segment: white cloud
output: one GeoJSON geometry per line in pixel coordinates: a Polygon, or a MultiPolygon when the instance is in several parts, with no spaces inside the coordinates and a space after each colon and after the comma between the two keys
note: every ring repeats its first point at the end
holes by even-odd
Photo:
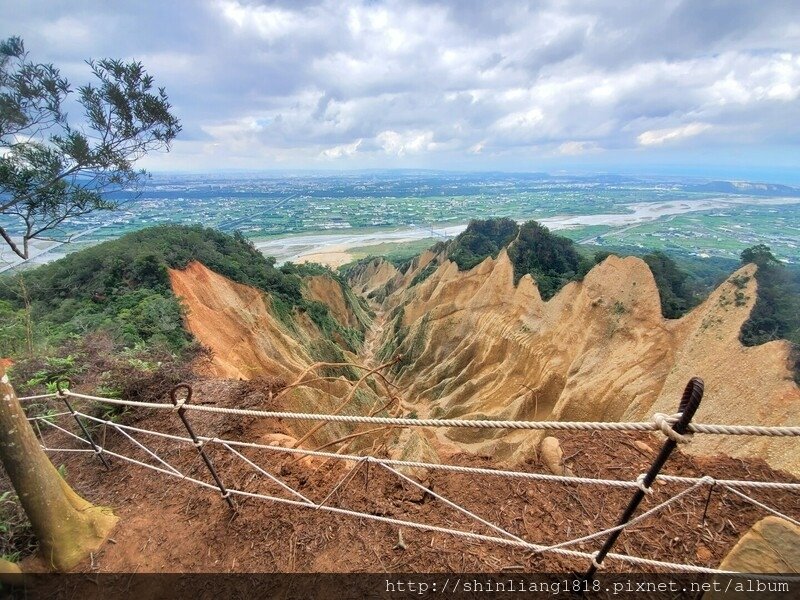
{"type": "Polygon", "coordinates": [[[342,144],[324,150],[319,154],[323,158],[337,159],[345,157],[351,157],[357,152],[363,141],[362,139],[359,139],[350,144],[342,144]]]}
{"type": "Polygon", "coordinates": [[[400,157],[409,154],[413,154],[434,149],[435,147],[433,140],[434,135],[432,131],[408,131],[402,133],[390,130],[379,133],[376,137],[376,140],[386,153],[400,157]]]}
{"type": "Polygon", "coordinates": [[[558,150],[559,155],[574,156],[594,152],[600,150],[599,146],[594,142],[588,141],[568,141],[570,142],[565,142],[559,145],[558,150]]]}
{"type": "Polygon", "coordinates": [[[253,31],[266,40],[274,40],[289,35],[301,25],[301,21],[296,13],[288,10],[263,6],[244,5],[234,0],[224,0],[219,3],[222,16],[229,22],[239,29],[253,31]]]}
{"type": "Polygon", "coordinates": [[[497,129],[514,131],[525,130],[529,130],[538,126],[544,119],[544,114],[541,108],[535,107],[528,110],[513,112],[501,117],[496,121],[495,126],[497,129]]]}
{"type": "Polygon", "coordinates": [[[612,0],[589,3],[533,3],[517,0],[478,3],[457,1],[341,0],[278,1],[224,0],[124,3],[99,2],[59,3],[31,0],[20,5],[0,2],[0,20],[14,23],[34,58],[54,62],[79,85],[86,81],[84,57],[115,56],[141,59],[168,93],[185,127],[172,155],[154,159],[165,168],[180,155],[201,156],[210,136],[216,152],[212,167],[248,165],[266,167],[264,156],[315,163],[321,159],[337,159],[345,166],[406,164],[396,158],[451,161],[439,166],[459,166],[461,160],[524,162],[538,156],[564,159],[602,150],[606,158],[638,148],[637,156],[693,137],[695,145],[736,142],[738,153],[765,143],[797,147],[796,123],[800,121],[800,28],[784,0],[763,0],[756,5],[678,2],[620,7],[612,0]]]}
{"type": "Polygon", "coordinates": [[[640,134],[637,138],[638,143],[643,146],[658,145],[668,142],[672,142],[683,139],[695,136],[711,128],[711,125],[704,123],[691,123],[686,125],[678,127],[646,131],[640,134]]]}
{"type": "Polygon", "coordinates": [[[91,41],[93,33],[93,26],[98,24],[99,19],[95,19],[94,23],[85,21],[76,17],[70,16],[65,16],[43,24],[41,28],[41,34],[52,44],[56,47],[62,49],[68,49],[79,48],[86,45],[91,41]]]}

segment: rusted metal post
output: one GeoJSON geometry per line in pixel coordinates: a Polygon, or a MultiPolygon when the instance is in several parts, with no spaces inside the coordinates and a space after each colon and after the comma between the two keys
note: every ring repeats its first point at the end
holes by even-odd
{"type": "Polygon", "coordinates": [[[106,470],[110,470],[110,465],[108,461],[102,453],[102,448],[98,447],[87,429],[76,413],[68,399],[68,390],[72,380],[66,379],[56,382],[57,395],[64,403],[83,433],[85,438],[89,443],[103,464],[106,470]],[[67,387],[62,388],[62,384],[67,387]]]}
{"type": "MultiPolygon", "coordinates": [[[[630,520],[652,484],[679,442],[669,437],[665,442],[660,452],[643,478],[641,487],[634,495],[620,517],[616,526],[624,525],[630,520]]],[[[684,391],[679,407],[680,418],[672,427],[673,431],[680,435],[686,434],[690,422],[697,410],[703,396],[704,386],[702,379],[693,377],[688,383],[684,391]]],[[[593,562],[584,577],[585,580],[590,580],[624,529],[618,529],[610,534],[603,546],[597,553],[593,562]]]]}
{"type": "Polygon", "coordinates": [[[236,513],[237,509],[230,492],[226,488],[218,474],[212,462],[203,449],[203,444],[196,435],[191,426],[185,414],[186,410],[183,405],[191,401],[193,389],[187,384],[178,384],[171,390],[170,395],[173,405],[176,407],[178,415],[184,425],[200,455],[207,467],[220,490],[223,499],[225,499],[231,509],[236,513]],[[178,400],[177,393],[180,389],[186,390],[186,398],[182,400],[178,400]]]}

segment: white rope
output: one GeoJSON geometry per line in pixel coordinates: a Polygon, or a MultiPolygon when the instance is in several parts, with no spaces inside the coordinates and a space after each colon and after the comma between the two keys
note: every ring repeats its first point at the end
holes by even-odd
{"type": "Polygon", "coordinates": [[[132,458],[106,449],[102,451],[108,455],[133,464],[146,468],[174,477],[181,479],[218,492],[220,491],[218,486],[191,477],[180,473],[176,473],[132,458]]]}
{"type": "MultiPolygon", "coordinates": [[[[396,525],[453,535],[461,537],[519,547],[538,552],[549,552],[563,555],[588,559],[596,564],[596,555],[562,548],[563,542],[553,547],[530,543],[520,539],[502,538],[387,517],[319,504],[311,504],[305,499],[299,501],[228,488],[225,498],[231,494],[264,499],[279,503],[325,511],[396,525]]],[[[638,565],[651,566],[676,571],[703,573],[733,573],[725,571],[692,565],[686,565],[619,554],[609,553],[606,557],[638,565]]],[[[158,467],[109,450],[101,449],[105,453],[125,461],[217,491],[219,487],[185,475],[158,467]]],[[[671,500],[673,501],[695,488],[689,488],[671,500]]],[[[205,438],[213,442],[216,438],[205,438]]],[[[632,521],[639,522],[640,518],[632,521]]],[[[698,486],[706,481],[702,480],[698,486]]],[[[574,539],[571,543],[577,543],[574,539]]]]}
{"type": "MultiPolygon", "coordinates": [[[[354,475],[355,470],[348,474],[326,497],[320,504],[316,504],[257,465],[230,446],[237,445],[272,450],[277,452],[286,451],[296,454],[308,454],[361,462],[373,462],[378,464],[448,505],[495,530],[518,541],[523,540],[412,480],[388,465],[450,470],[464,470],[502,476],[519,476],[540,475],[530,473],[484,469],[395,460],[295,449],[202,437],[200,443],[215,443],[220,444],[292,494],[318,509],[322,507],[332,495],[354,475]]],[[[663,476],[664,480],[694,484],[685,490],[623,525],[545,548],[556,549],[597,538],[634,524],[671,504],[699,486],[719,484],[749,502],[773,514],[800,526],[800,522],[736,490],[732,486],[746,486],[752,484],[769,483],[771,488],[796,489],[798,485],[778,482],[753,482],[729,480],[717,480],[711,477],[694,478],[671,476],[663,476]]],[[[110,425],[173,472],[157,469],[158,471],[186,478],[183,474],[123,431],[124,428],[188,443],[194,443],[191,439],[118,424],[77,413],[76,414],[110,425]]],[[[594,483],[609,482],[616,484],[625,483],[629,486],[638,487],[649,494],[654,490],[643,486],[644,474],[638,476],[635,482],[624,482],[616,480],[588,480],[594,483]]],[[[58,426],[45,421],[49,425],[85,443],[85,440],[58,426]]],[[[153,466],[131,459],[136,464],[150,468],[153,466]]],[[[98,446],[100,452],[118,455],[98,446]]],[[[577,478],[562,478],[558,480],[572,480],[577,478]]],[[[87,448],[82,452],[93,452],[87,448]]],[[[227,498],[231,490],[222,497],[227,498]]],[[[543,474],[543,478],[551,478],[543,474]]]]}
{"type": "Polygon", "coordinates": [[[643,474],[638,475],[635,481],[636,486],[645,494],[649,495],[653,493],[653,489],[649,487],[645,486],[644,481],[646,477],[646,473],[641,473],[643,474]]]}
{"type": "Polygon", "coordinates": [[[223,446],[229,450],[229,451],[243,460],[259,472],[271,480],[290,493],[298,497],[308,504],[313,505],[314,503],[299,492],[253,462],[244,455],[233,448],[230,445],[223,443],[223,446]]]}
{"type": "Polygon", "coordinates": [[[83,438],[71,432],[66,429],[61,427],[58,425],[47,420],[43,420],[40,422],[47,424],[47,425],[56,429],[81,442],[81,443],[91,445],[91,443],[83,438]]]}
{"type": "Polygon", "coordinates": [[[782,437],[791,437],[800,436],[800,426],[772,426],[732,425],[710,424],[689,424],[688,431],[694,433],[725,435],[738,435],[759,436],[782,437]]]}
{"type": "Polygon", "coordinates": [[[367,461],[369,457],[362,457],[358,464],[351,470],[346,473],[342,478],[330,491],[323,500],[315,504],[315,509],[322,508],[327,502],[339,489],[348,484],[355,476],[358,471],[367,461]]]}
{"type": "Polygon", "coordinates": [[[122,429],[117,426],[117,424],[111,423],[112,427],[118,431],[130,441],[164,466],[180,476],[180,471],[162,459],[155,453],[135,439],[122,429]]]}
{"type": "MultiPolygon", "coordinates": [[[[115,426],[125,430],[148,434],[158,437],[175,441],[193,443],[192,439],[188,437],[171,434],[145,429],[119,423],[113,423],[115,426]]],[[[76,410],[75,414],[95,422],[102,424],[112,424],[111,421],[102,419],[76,410]]],[[[213,438],[201,438],[209,441],[213,438]]]]}
{"type": "MultiPolygon", "coordinates": [[[[428,531],[437,532],[480,541],[490,542],[524,548],[532,551],[549,552],[562,555],[587,559],[593,562],[595,555],[584,552],[559,548],[551,550],[546,546],[469,532],[365,513],[329,506],[320,506],[319,510],[396,525],[428,531]]],[[[673,571],[716,574],[737,574],[736,572],[655,560],[620,554],[610,553],[605,557],[638,565],[655,567],[673,571]]],[[[215,485],[184,475],[179,475],[167,470],[145,463],[124,455],[104,449],[104,453],[130,463],[190,482],[202,487],[219,492],[219,488],[215,485]]],[[[304,502],[228,488],[228,493],[242,496],[257,498],[304,508],[317,508],[304,502]]]]}
{"type": "MultiPolygon", "coordinates": [[[[430,469],[466,474],[485,475],[575,484],[602,485],[627,488],[637,488],[640,484],[627,480],[600,479],[572,476],[562,476],[550,474],[444,464],[371,457],[372,461],[395,467],[430,469]]],[[[200,443],[211,443],[267,450],[279,453],[310,456],[356,462],[364,460],[365,456],[311,450],[300,448],[289,448],[264,444],[199,436],[200,443]]],[[[114,423],[115,427],[175,441],[193,444],[193,440],[188,437],[159,432],[122,424],[114,423]]],[[[108,423],[108,421],[77,411],[77,415],[99,423],[108,423]]],[[[680,483],[697,483],[698,478],[677,478],[680,483]]],[[[787,484],[795,489],[800,490],[800,484],[787,484]]],[[[750,482],[730,482],[745,485],[750,482]]]]}
{"type": "MultiPolygon", "coordinates": [[[[585,552],[562,549],[547,550],[545,546],[517,540],[486,535],[411,521],[376,515],[330,506],[318,506],[319,510],[400,526],[452,535],[465,538],[523,548],[528,550],[552,553],[591,560],[593,555],[585,552]]],[[[624,561],[633,564],[650,566],[675,571],[721,574],[735,574],[735,572],[725,571],[692,565],[687,565],[613,553],[608,553],[607,558],[624,561]]],[[[300,507],[312,508],[301,502],[254,493],[230,489],[233,494],[252,497],[300,507]]]]}
{"type": "Polygon", "coordinates": [[[88,453],[93,454],[96,452],[92,449],[80,448],[51,448],[40,444],[41,449],[48,452],[56,452],[79,453],[88,453]]]}
{"type": "MultiPolygon", "coordinates": [[[[579,477],[465,466],[372,457],[373,461],[396,467],[416,468],[436,470],[466,474],[484,475],[574,484],[603,485],[612,487],[639,488],[640,484],[635,481],[579,477]]],[[[363,460],[365,456],[344,454],[296,448],[288,448],[257,443],[204,437],[198,436],[202,442],[225,444],[238,447],[247,447],[281,453],[311,456],[357,462],[363,460]]],[[[715,479],[678,476],[659,474],[655,480],[671,483],[694,484],[703,480],[715,482],[720,485],[793,491],[800,491],[800,483],[715,479]]],[[[193,443],[191,438],[139,428],[133,426],[114,423],[116,427],[184,443],[193,443]]],[[[99,423],[111,422],[76,411],[77,415],[99,423]]]]}
{"type": "Polygon", "coordinates": [[[756,506],[757,506],[769,512],[774,515],[784,519],[800,527],[800,522],[778,511],[731,487],[725,485],[725,489],[731,492],[756,506]]]}
{"type": "MultiPolygon", "coordinates": [[[[712,479],[717,484],[732,487],[737,487],[763,489],[771,489],[793,491],[797,492],[800,491],[800,483],[796,483],[772,481],[729,480],[727,479],[712,479]]],[[[680,476],[666,475],[658,474],[657,480],[669,483],[692,483],[697,481],[697,478],[680,476]]]]}
{"type": "MultiPolygon", "coordinates": [[[[314,413],[280,412],[232,408],[193,404],[184,404],[182,409],[195,411],[266,418],[351,423],[363,423],[410,427],[440,427],[538,430],[590,430],[613,431],[661,431],[661,427],[655,422],[586,422],[530,421],[468,420],[458,419],[423,419],[376,417],[352,415],[334,415],[314,413]]],[[[731,435],[756,435],[785,437],[790,436],[800,436],[800,426],[749,426],[690,424],[688,430],[694,433],[705,433],[731,435]]],[[[134,407],[173,410],[173,404],[134,401],[97,397],[64,390],[65,395],[101,402],[134,407]]]]}
{"type": "Polygon", "coordinates": [[[57,393],[49,393],[45,394],[37,395],[22,397],[17,397],[18,401],[24,402],[27,401],[31,401],[43,399],[49,399],[57,397],[57,393]]]}
{"type": "MultiPolygon", "coordinates": [[[[539,473],[512,471],[496,469],[390,459],[373,457],[373,460],[392,466],[401,467],[431,469],[467,474],[485,475],[578,484],[601,485],[629,488],[638,487],[635,482],[624,480],[615,480],[556,475],[539,473]]],[[[201,442],[211,442],[241,447],[245,447],[268,450],[281,453],[304,455],[357,462],[363,460],[364,456],[310,450],[301,448],[288,448],[251,442],[210,438],[199,436],[201,442]]],[[[115,424],[116,427],[180,442],[193,443],[191,438],[149,430],[121,424],[115,424]]],[[[77,415],[99,423],[107,423],[107,421],[76,411],[77,415]]],[[[695,483],[691,478],[681,478],[681,482],[695,483]]],[[[789,484],[795,486],[800,491],[800,484],[789,484]]]]}
{"type": "Polygon", "coordinates": [[[700,487],[709,483],[705,480],[710,478],[702,478],[696,484],[671,497],[636,517],[631,519],[626,523],[609,528],[581,537],[569,540],[547,547],[547,551],[565,547],[592,540],[627,528],[639,523],[647,518],[669,506],[700,487]]]}
{"type": "MultiPolygon", "coordinates": [[[[228,441],[203,437],[199,443],[219,443],[285,489],[299,497],[300,501],[229,488],[224,498],[233,494],[264,499],[294,506],[312,508],[374,521],[524,548],[537,552],[549,552],[569,556],[586,558],[599,567],[596,554],[564,549],[567,546],[594,539],[631,526],[678,500],[700,486],[721,482],[709,477],[700,478],[690,487],[625,524],[551,546],[529,543],[415,482],[389,466],[421,466],[425,468],[482,472],[494,475],[528,477],[534,474],[406,461],[394,461],[372,458],[228,441]],[[320,504],[316,504],[267,472],[232,447],[234,445],[264,448],[276,451],[292,451],[297,454],[326,456],[365,463],[374,462],[468,516],[501,533],[507,537],[497,537],[387,517],[324,505],[328,498],[352,477],[345,477],[320,504]]],[[[666,430],[672,431],[671,424],[675,417],[657,414],[652,423],[552,422],[443,420],[427,419],[423,420],[298,413],[279,413],[188,404],[186,409],[220,413],[340,422],[391,424],[419,426],[472,427],[526,429],[567,429],[644,430],[657,428],[669,436],[666,430]]],[[[184,475],[126,433],[122,429],[134,430],[183,442],[195,443],[191,439],[118,424],[77,413],[93,420],[110,425],[169,469],[164,469],[100,447],[100,451],[128,462],[219,491],[216,486],[184,475]]],[[[635,564],[680,571],[703,573],[724,573],[719,570],[610,553],[606,557],[635,564]]],[[[67,395],[117,404],[174,409],[172,405],[123,401],[88,396],[65,391],[67,395]]],[[[730,487],[725,487],[732,492],[762,508],[796,523],[798,522],[730,487]]],[[[89,442],[45,419],[36,418],[84,443],[89,442]]],[[[634,482],[626,482],[649,493],[641,476],[634,482]]],[[[777,428],[783,432],[774,435],[796,435],[785,431],[799,428],[777,428]]],[[[577,483],[577,478],[559,476],[559,480],[577,483]]],[[[685,481],[689,479],[673,477],[673,481],[685,481]]],[[[709,427],[729,429],[729,425],[709,427]]],[[[756,428],[772,431],[776,428],[756,428]]],[[[790,485],[771,482],[775,485],[790,485]]],[[[597,483],[604,480],[592,480],[597,483]]]]}
{"type": "MultiPolygon", "coordinates": [[[[371,457],[372,461],[391,466],[398,467],[428,469],[467,474],[483,475],[577,484],[599,485],[628,488],[639,488],[641,484],[637,481],[591,478],[572,476],[560,476],[550,474],[444,464],[371,457]]],[[[708,476],[696,477],[675,476],[659,474],[655,480],[670,483],[694,484],[700,482],[731,486],[800,491],[800,483],[717,479],[708,476]]],[[[280,453],[304,455],[358,462],[363,460],[364,456],[343,454],[297,448],[291,448],[223,439],[220,443],[267,450],[280,453]]],[[[190,442],[190,437],[182,440],[190,442]]]]}
{"type": "Polygon", "coordinates": [[[61,412],[49,414],[31,417],[27,417],[27,421],[46,420],[67,415],[72,415],[72,413],[68,411],[61,412]]]}
{"type": "Polygon", "coordinates": [[[453,502],[441,495],[415,481],[404,474],[384,464],[377,463],[383,468],[401,478],[419,489],[441,501],[448,506],[483,524],[501,534],[518,541],[525,541],[519,537],[496,525],[486,520],[465,508],[453,502]]]}
{"type": "Polygon", "coordinates": [[[677,432],[673,428],[674,423],[680,418],[681,413],[673,415],[668,415],[661,413],[655,413],[652,418],[653,422],[664,435],[675,442],[681,444],[690,442],[693,436],[693,433],[686,433],[682,434],[677,432]]]}

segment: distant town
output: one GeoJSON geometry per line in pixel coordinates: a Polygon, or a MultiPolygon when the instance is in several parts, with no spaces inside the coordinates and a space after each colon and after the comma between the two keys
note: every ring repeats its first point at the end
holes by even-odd
{"type": "MultiPolygon", "coordinates": [[[[760,243],[768,244],[779,260],[800,264],[800,190],[778,185],[643,179],[619,176],[559,177],[542,174],[468,173],[412,171],[369,171],[330,175],[216,175],[156,174],[141,191],[116,194],[120,210],[99,212],[66,222],[53,240],[38,241],[31,264],[50,262],[67,252],[158,223],[197,223],[227,232],[239,231],[266,252],[284,261],[344,243],[350,247],[453,237],[473,218],[508,217],[520,220],[535,219],[582,243],[599,246],[668,250],[704,257],[736,258],[742,249],[760,243]]],[[[16,264],[9,252],[0,255],[0,269],[8,269],[16,264]]]]}

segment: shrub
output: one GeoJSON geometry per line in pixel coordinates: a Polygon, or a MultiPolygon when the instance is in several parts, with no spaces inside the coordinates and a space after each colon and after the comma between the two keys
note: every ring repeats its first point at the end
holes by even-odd
{"type": "Polygon", "coordinates": [[[513,241],[519,232],[519,228],[516,222],[507,218],[500,219],[472,220],[465,231],[458,235],[448,248],[448,258],[456,263],[460,270],[469,270],[490,256],[495,257],[499,254],[500,250],[513,241]]]}

